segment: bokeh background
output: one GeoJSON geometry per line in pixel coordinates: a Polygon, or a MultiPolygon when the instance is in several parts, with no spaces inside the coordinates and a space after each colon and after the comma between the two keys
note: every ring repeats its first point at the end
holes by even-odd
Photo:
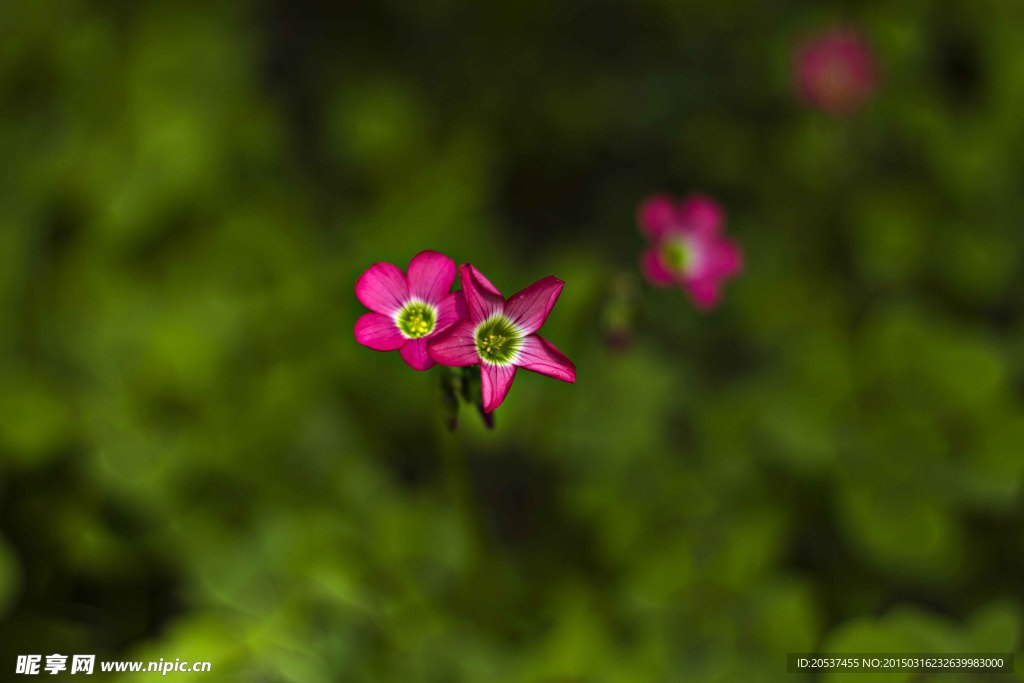
{"type": "MultiPolygon", "coordinates": [[[[0,668],[12,679],[15,653],[95,653],[101,658],[211,660],[214,671],[179,678],[233,681],[580,682],[812,680],[785,672],[787,651],[1008,652],[1020,650],[1024,581],[1024,266],[1024,41],[1024,5],[985,0],[767,3],[646,0],[332,2],[68,2],[0,3],[0,668]],[[491,432],[467,409],[454,435],[442,428],[437,371],[418,373],[353,341],[355,277],[375,260],[403,264],[425,247],[474,263],[508,294],[550,273],[568,283],[543,332],[578,364],[575,386],[521,372],[491,432]],[[718,198],[748,263],[715,312],[699,314],[680,291],[650,289],[639,276],[635,207],[650,193],[698,191],[718,198]],[[874,49],[883,76],[873,99],[852,116],[838,118],[810,109],[794,96],[791,55],[800,40],[836,25],[858,26],[874,49]],[[627,343],[608,344],[608,320],[633,319],[627,343]]],[[[896,675],[872,681],[971,679],[896,675]]]]}

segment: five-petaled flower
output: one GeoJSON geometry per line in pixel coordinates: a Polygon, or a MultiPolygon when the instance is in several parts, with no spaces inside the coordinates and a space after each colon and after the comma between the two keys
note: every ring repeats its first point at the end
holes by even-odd
{"type": "Polygon", "coordinates": [[[383,351],[399,350],[406,363],[415,370],[427,370],[435,364],[427,352],[428,341],[447,329],[458,320],[465,318],[465,304],[461,292],[450,292],[456,276],[456,267],[453,259],[429,249],[418,254],[410,261],[406,276],[397,266],[387,263],[376,263],[364,272],[356,282],[355,290],[358,300],[373,312],[361,315],[355,326],[355,337],[358,342],[374,350],[383,351]]]}
{"type": "Polygon", "coordinates": [[[667,196],[659,195],[646,200],[638,210],[638,219],[641,229],[653,243],[642,255],[642,268],[647,279],[654,285],[663,287],[675,284],[686,290],[699,309],[711,309],[720,299],[722,282],[738,274],[742,268],[742,255],[738,246],[720,233],[724,216],[722,208],[710,198],[694,194],[677,203],[667,196]]]}
{"type": "Polygon", "coordinates": [[[799,95],[808,103],[834,115],[845,115],[853,112],[866,102],[875,90],[877,82],[877,70],[872,52],[864,38],[856,30],[848,28],[837,28],[818,35],[799,46],[796,54],[794,70],[799,95]]]}
{"type": "Polygon", "coordinates": [[[575,382],[575,365],[552,344],[536,334],[547,318],[563,288],[564,281],[551,276],[539,280],[506,300],[500,291],[472,265],[461,265],[461,282],[469,317],[457,323],[429,343],[429,352],[432,358],[443,365],[454,366],[480,365],[483,403],[483,411],[490,413],[501,404],[507,394],[519,367],[567,382],[575,382]]]}

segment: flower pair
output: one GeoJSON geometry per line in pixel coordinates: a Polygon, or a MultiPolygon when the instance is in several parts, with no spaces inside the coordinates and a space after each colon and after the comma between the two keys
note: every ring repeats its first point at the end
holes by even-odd
{"type": "Polygon", "coordinates": [[[575,368],[572,362],[548,341],[536,334],[550,313],[565,283],[549,275],[506,300],[499,290],[470,263],[460,267],[462,291],[450,292],[457,274],[453,259],[434,251],[423,251],[411,260],[406,275],[394,264],[380,263],[371,266],[356,282],[356,296],[371,312],[360,317],[355,326],[355,337],[360,344],[379,351],[398,350],[408,365],[417,370],[427,370],[437,363],[452,367],[480,365],[483,409],[489,413],[499,406],[507,394],[519,367],[568,382],[575,382],[575,368]]]}

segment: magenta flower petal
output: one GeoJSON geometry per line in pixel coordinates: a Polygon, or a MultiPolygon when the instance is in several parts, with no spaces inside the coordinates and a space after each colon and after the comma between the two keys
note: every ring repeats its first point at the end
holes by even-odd
{"type": "Polygon", "coordinates": [[[377,313],[366,313],[357,320],[355,327],[355,338],[361,344],[377,351],[391,351],[402,347],[408,341],[400,332],[394,322],[390,317],[377,313]]]}
{"type": "Polygon", "coordinates": [[[720,288],[717,280],[709,277],[696,280],[687,283],[685,287],[697,307],[702,310],[709,310],[715,307],[718,303],[720,299],[720,288]]]}
{"type": "Polygon", "coordinates": [[[524,334],[531,334],[539,329],[547,318],[556,302],[564,286],[564,282],[552,276],[547,276],[510,297],[504,307],[505,314],[521,329],[524,334]]]}
{"type": "Polygon", "coordinates": [[[386,315],[392,315],[402,307],[409,297],[408,289],[405,277],[402,272],[397,266],[387,263],[376,263],[363,273],[356,282],[355,293],[360,302],[372,311],[386,315]]]}
{"type": "Polygon", "coordinates": [[[481,371],[483,406],[484,412],[489,413],[495,410],[505,399],[514,379],[517,367],[513,365],[494,365],[487,363],[481,363],[481,371]]]}
{"type": "Polygon", "coordinates": [[[698,194],[694,194],[682,199],[678,209],[678,214],[681,227],[685,232],[694,233],[699,235],[708,236],[718,233],[724,218],[724,211],[718,203],[706,196],[698,194]]]}
{"type": "Polygon", "coordinates": [[[651,247],[644,251],[641,260],[641,264],[643,272],[646,278],[650,283],[660,287],[665,287],[672,283],[674,279],[672,273],[665,268],[659,255],[658,247],[651,247]]]}
{"type": "Polygon", "coordinates": [[[537,335],[530,335],[523,340],[516,363],[519,366],[531,371],[570,383],[575,382],[576,376],[575,366],[566,356],[547,340],[537,335]]]}
{"type": "Polygon", "coordinates": [[[500,290],[485,276],[471,264],[463,264],[463,268],[467,267],[471,268],[474,275],[474,280],[478,285],[491,294],[504,300],[504,296],[500,290]]]}
{"type": "Polygon", "coordinates": [[[729,241],[720,241],[715,250],[714,261],[714,271],[720,277],[732,277],[740,273],[743,267],[743,258],[742,253],[738,246],[734,243],[729,241]]]}
{"type": "Polygon", "coordinates": [[[474,337],[475,324],[467,320],[463,320],[452,325],[448,330],[430,338],[428,345],[428,352],[431,358],[442,365],[457,367],[474,365],[480,363],[480,358],[478,354],[474,337]]]}
{"type": "Polygon", "coordinates": [[[434,334],[438,334],[442,332],[451,325],[460,320],[468,319],[468,313],[462,291],[450,293],[443,297],[438,305],[438,317],[434,334]]]}
{"type": "Polygon", "coordinates": [[[670,197],[663,195],[656,195],[644,201],[638,209],[637,220],[642,231],[653,239],[657,239],[677,225],[676,207],[670,197]]]}
{"type": "Polygon", "coordinates": [[[418,253],[409,263],[407,275],[409,294],[413,297],[432,304],[439,304],[450,291],[456,276],[456,264],[450,257],[435,251],[428,250],[418,253]]]}
{"type": "Polygon", "coordinates": [[[475,322],[481,322],[493,314],[503,311],[504,305],[504,298],[499,290],[471,264],[462,264],[461,269],[461,281],[470,319],[475,322]]]}
{"type": "Polygon", "coordinates": [[[400,354],[407,364],[415,370],[422,371],[427,370],[434,366],[435,362],[428,354],[428,344],[426,338],[410,339],[400,350],[400,354]]]}

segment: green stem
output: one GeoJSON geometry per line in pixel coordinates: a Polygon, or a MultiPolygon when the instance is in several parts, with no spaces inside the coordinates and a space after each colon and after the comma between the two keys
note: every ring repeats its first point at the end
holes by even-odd
{"type": "Polygon", "coordinates": [[[455,434],[446,432],[441,434],[441,448],[446,482],[449,496],[456,506],[469,546],[472,565],[471,569],[478,570],[483,567],[488,556],[484,531],[478,505],[471,484],[461,439],[455,434]]]}

